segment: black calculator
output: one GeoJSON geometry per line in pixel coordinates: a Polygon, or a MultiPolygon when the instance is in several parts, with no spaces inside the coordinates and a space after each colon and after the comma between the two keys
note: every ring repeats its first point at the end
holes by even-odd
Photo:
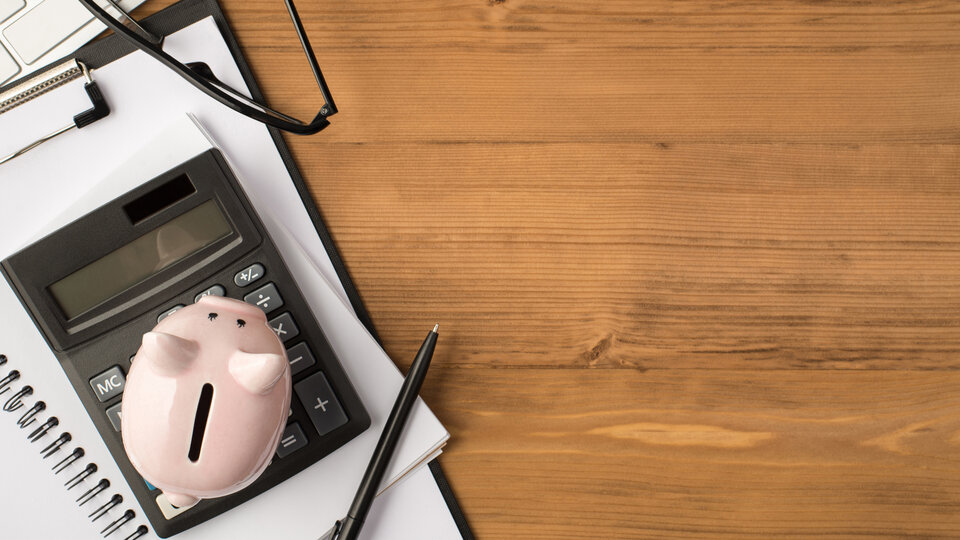
{"type": "Polygon", "coordinates": [[[347,443],[369,427],[370,418],[256,212],[220,152],[214,148],[144,184],[32,244],[0,263],[0,268],[51,347],[159,537],[167,537],[208,520],[277,485],[347,443]],[[170,505],[161,492],[143,480],[127,459],[120,434],[120,412],[126,373],[144,335],[167,316],[209,294],[245,300],[263,310],[271,327],[285,344],[293,378],[293,396],[288,423],[272,463],[255,483],[232,495],[203,501],[184,510],[170,505]]]}

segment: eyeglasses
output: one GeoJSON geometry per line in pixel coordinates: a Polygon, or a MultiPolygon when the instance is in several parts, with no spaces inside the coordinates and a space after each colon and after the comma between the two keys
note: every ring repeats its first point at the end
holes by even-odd
{"type": "Polygon", "coordinates": [[[324,103],[312,121],[305,122],[275,110],[251,99],[218,80],[205,63],[182,63],[162,50],[163,37],[154,35],[145,29],[119,6],[115,0],[78,0],[82,5],[114,32],[166,66],[195,87],[224,105],[250,118],[287,132],[307,135],[316,133],[330,124],[328,118],[338,111],[327,86],[297,11],[292,0],[284,1],[320,90],[324,103]],[[117,12],[118,16],[111,15],[101,4],[105,4],[117,12]]]}

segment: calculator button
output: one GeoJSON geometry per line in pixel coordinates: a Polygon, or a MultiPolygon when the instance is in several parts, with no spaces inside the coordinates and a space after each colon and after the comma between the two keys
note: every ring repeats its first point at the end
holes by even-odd
{"type": "Polygon", "coordinates": [[[157,322],[160,322],[185,306],[181,304],[173,307],[162,313],[157,317],[157,322]]]}
{"type": "Polygon", "coordinates": [[[115,431],[120,432],[121,430],[121,407],[122,403],[119,403],[107,409],[106,413],[115,431]]]}
{"type": "Polygon", "coordinates": [[[253,283],[259,279],[264,275],[265,271],[264,267],[260,263],[256,263],[237,273],[234,278],[235,284],[240,287],[244,287],[253,283]]]}
{"type": "Polygon", "coordinates": [[[281,340],[281,341],[285,342],[295,337],[299,334],[299,330],[293,318],[288,311],[279,316],[269,321],[270,326],[281,340]]]}
{"type": "Polygon", "coordinates": [[[195,297],[194,302],[199,302],[200,299],[207,296],[225,296],[226,292],[223,286],[215,285],[200,293],[195,297]]]}
{"type": "Polygon", "coordinates": [[[306,342],[302,342],[297,345],[287,350],[287,355],[291,370],[291,375],[295,376],[310,367],[316,363],[314,357],[306,342]]]}
{"type": "Polygon", "coordinates": [[[115,366],[90,379],[89,383],[100,402],[105,402],[122,393],[125,383],[125,378],[123,373],[119,366],[115,366]]]}
{"type": "Polygon", "coordinates": [[[269,312],[279,308],[283,305],[283,300],[273,282],[268,284],[243,297],[245,302],[258,306],[265,312],[269,312]]]}
{"type": "Polygon", "coordinates": [[[348,420],[336,397],[322,372],[319,372],[294,385],[296,393],[318,433],[322,436],[347,423],[348,420]]]}
{"type": "Polygon", "coordinates": [[[161,493],[156,499],[156,502],[162,513],[167,520],[170,520],[189,509],[193,506],[183,507],[181,508],[173,506],[166,498],[165,494],[161,493]]]}
{"type": "Polygon", "coordinates": [[[157,490],[157,488],[147,481],[145,479],[144,482],[146,485],[148,489],[148,490],[153,491],[157,490]]]}
{"type": "Polygon", "coordinates": [[[307,446],[308,441],[303,431],[296,422],[287,426],[282,436],[276,452],[278,457],[282,459],[286,457],[294,452],[307,446]]]}

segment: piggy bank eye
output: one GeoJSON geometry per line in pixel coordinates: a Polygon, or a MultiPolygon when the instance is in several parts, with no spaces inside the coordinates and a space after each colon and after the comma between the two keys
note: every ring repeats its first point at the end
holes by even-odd
{"type": "Polygon", "coordinates": [[[242,328],[244,327],[246,323],[245,321],[241,319],[237,319],[237,324],[238,328],[242,328]]]}
{"type": "Polygon", "coordinates": [[[216,313],[210,313],[208,314],[208,318],[210,321],[214,321],[218,316],[218,314],[216,313]]]}

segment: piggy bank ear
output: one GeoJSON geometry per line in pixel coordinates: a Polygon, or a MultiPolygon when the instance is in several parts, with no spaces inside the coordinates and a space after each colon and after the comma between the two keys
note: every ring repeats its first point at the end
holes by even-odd
{"type": "Polygon", "coordinates": [[[287,365],[287,361],[282,355],[269,353],[261,354],[255,354],[238,351],[231,358],[229,362],[229,372],[240,385],[253,394],[267,394],[281,378],[287,365]]]}
{"type": "Polygon", "coordinates": [[[158,332],[147,332],[142,339],[142,345],[137,357],[138,362],[146,361],[160,373],[171,377],[185,370],[196,357],[198,352],[198,346],[196,342],[166,333],[158,332]]]}

